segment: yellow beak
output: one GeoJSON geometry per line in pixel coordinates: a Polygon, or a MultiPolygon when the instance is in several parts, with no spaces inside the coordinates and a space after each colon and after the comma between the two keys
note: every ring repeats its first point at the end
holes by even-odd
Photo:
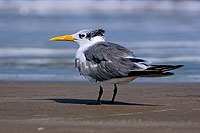
{"type": "Polygon", "coordinates": [[[66,35],[64,36],[55,37],[50,39],[48,40],[50,41],[73,41],[78,39],[72,37],[72,35],[66,35]]]}

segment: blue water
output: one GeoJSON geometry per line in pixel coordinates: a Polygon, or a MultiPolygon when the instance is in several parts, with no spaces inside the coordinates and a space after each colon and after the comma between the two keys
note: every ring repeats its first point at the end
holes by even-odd
{"type": "Polygon", "coordinates": [[[186,65],[182,68],[174,71],[176,75],[162,78],[139,78],[134,81],[139,82],[200,82],[200,16],[199,12],[187,11],[129,11],[117,13],[98,12],[84,13],[70,13],[52,12],[44,14],[33,12],[26,14],[17,11],[9,10],[10,11],[0,10],[0,80],[3,81],[71,81],[88,81],[80,76],[74,66],[74,58],[78,45],[72,42],[50,42],[47,40],[55,36],[56,36],[74,33],[82,29],[91,28],[104,28],[106,31],[106,40],[111,42],[118,43],[132,50],[136,56],[149,59],[155,64],[173,64],[171,65],[181,64],[186,65]]]}

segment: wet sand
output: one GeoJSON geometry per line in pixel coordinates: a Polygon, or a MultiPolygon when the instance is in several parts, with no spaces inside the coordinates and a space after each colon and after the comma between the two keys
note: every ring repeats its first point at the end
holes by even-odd
{"type": "Polygon", "coordinates": [[[97,85],[93,83],[82,83],[76,82],[72,83],[60,82],[0,82],[0,132],[5,132],[9,133],[18,132],[48,132],[52,133],[59,132],[103,132],[101,133],[110,132],[130,132],[153,133],[160,132],[164,133],[171,132],[200,132],[200,83],[139,83],[123,85],[118,85],[118,94],[116,98],[116,103],[112,105],[108,102],[112,96],[113,86],[109,85],[105,85],[101,105],[88,105],[89,103],[94,102],[97,98],[99,89],[97,85]]]}

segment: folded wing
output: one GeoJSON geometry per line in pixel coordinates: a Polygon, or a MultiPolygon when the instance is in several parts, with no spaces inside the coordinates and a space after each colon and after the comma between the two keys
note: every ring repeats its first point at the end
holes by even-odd
{"type": "Polygon", "coordinates": [[[86,66],[82,65],[79,66],[79,70],[83,76],[88,77],[91,79],[96,79],[96,81],[102,81],[114,78],[125,77],[129,76],[129,73],[133,70],[140,71],[138,70],[143,70],[147,69],[150,63],[151,62],[140,58],[136,58],[132,52],[126,48],[117,44],[115,44],[107,42],[102,42],[97,44],[96,44],[91,47],[87,50],[84,53],[86,60],[86,66]]]}

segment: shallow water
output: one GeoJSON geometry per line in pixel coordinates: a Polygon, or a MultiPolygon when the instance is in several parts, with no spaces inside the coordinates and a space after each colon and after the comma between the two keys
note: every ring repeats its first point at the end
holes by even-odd
{"type": "Polygon", "coordinates": [[[74,66],[74,59],[76,51],[78,47],[75,43],[69,42],[48,42],[48,39],[60,35],[71,34],[82,29],[91,28],[104,28],[106,31],[106,40],[112,42],[118,43],[132,50],[136,56],[149,59],[155,64],[173,64],[171,65],[182,64],[186,66],[173,72],[177,73],[173,76],[162,78],[139,78],[135,82],[200,82],[200,24],[200,14],[197,12],[161,11],[163,12],[151,11],[132,11],[121,13],[108,13],[104,12],[98,13],[81,14],[59,13],[60,12],[46,14],[32,13],[24,15],[19,12],[9,11],[0,11],[0,80],[29,81],[87,81],[79,75],[74,66]]]}

